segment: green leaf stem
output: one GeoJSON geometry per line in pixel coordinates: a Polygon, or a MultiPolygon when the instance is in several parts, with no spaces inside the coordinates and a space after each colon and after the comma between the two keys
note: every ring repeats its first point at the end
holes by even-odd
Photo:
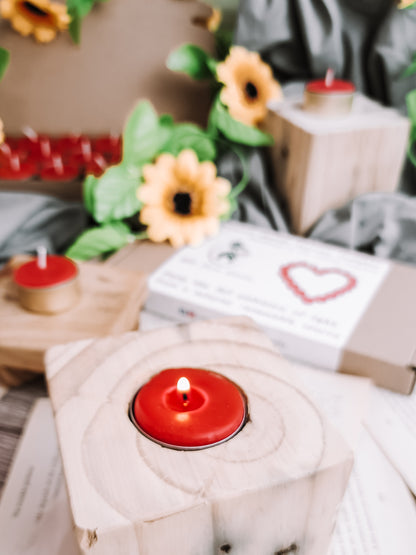
{"type": "Polygon", "coordinates": [[[184,73],[196,80],[202,80],[211,78],[215,76],[216,68],[216,61],[198,46],[191,44],[185,44],[171,52],[167,60],[167,66],[170,70],[184,73]]]}
{"type": "Polygon", "coordinates": [[[212,106],[209,119],[209,126],[211,129],[214,127],[220,130],[226,138],[237,143],[249,146],[271,146],[274,142],[273,137],[269,134],[265,133],[257,128],[246,125],[232,118],[227,109],[221,102],[218,95],[212,106]]]}
{"type": "Polygon", "coordinates": [[[67,250],[65,254],[70,258],[81,261],[87,260],[118,250],[130,242],[134,237],[127,225],[121,222],[114,222],[90,229],[81,234],[71,246],[67,250]]]}
{"type": "Polygon", "coordinates": [[[0,80],[1,80],[9,64],[10,59],[10,55],[8,51],[8,50],[5,49],[0,47],[0,80]]]}

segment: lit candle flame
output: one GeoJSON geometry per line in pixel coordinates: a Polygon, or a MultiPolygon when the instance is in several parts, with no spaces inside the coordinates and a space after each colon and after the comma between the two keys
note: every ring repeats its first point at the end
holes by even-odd
{"type": "Polygon", "coordinates": [[[185,377],[182,377],[178,380],[177,385],[177,389],[178,393],[185,394],[189,393],[190,389],[190,384],[189,380],[185,377]]]}
{"type": "Polygon", "coordinates": [[[46,269],[47,265],[47,250],[45,246],[41,246],[37,247],[37,264],[40,269],[46,269]]]}
{"type": "Polygon", "coordinates": [[[325,86],[327,87],[331,87],[333,83],[335,74],[334,70],[332,68],[328,68],[326,73],[325,80],[325,86]]]}

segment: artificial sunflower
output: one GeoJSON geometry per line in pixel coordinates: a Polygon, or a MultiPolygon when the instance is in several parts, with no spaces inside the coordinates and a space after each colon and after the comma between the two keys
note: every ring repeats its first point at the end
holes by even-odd
{"type": "Polygon", "coordinates": [[[401,9],[405,9],[415,5],[416,8],[416,0],[402,0],[398,2],[398,8],[401,9]]]}
{"type": "Polygon", "coordinates": [[[209,161],[199,162],[194,150],[187,149],[180,152],[177,158],[170,154],[166,153],[160,155],[154,164],[144,165],[143,172],[144,182],[138,190],[138,198],[143,204],[140,214],[140,221],[147,226],[147,234],[152,241],[159,242],[167,240],[175,247],[179,247],[185,244],[199,244],[205,236],[216,234],[219,228],[219,217],[229,212],[230,205],[227,197],[231,189],[230,182],[224,178],[218,177],[215,164],[209,161]]]}
{"type": "Polygon", "coordinates": [[[240,46],[232,46],[228,56],[217,68],[217,79],[225,85],[221,91],[220,96],[221,102],[227,106],[230,113],[233,118],[247,125],[256,125],[264,119],[267,113],[267,103],[271,100],[279,100],[283,97],[281,88],[278,82],[274,80],[270,66],[262,61],[258,53],[249,51],[240,46]]]}
{"type": "Polygon", "coordinates": [[[211,8],[211,12],[209,16],[204,17],[199,16],[195,16],[192,20],[194,24],[208,30],[214,34],[219,28],[222,21],[222,11],[216,8],[211,8]]]}
{"type": "Polygon", "coordinates": [[[70,22],[70,17],[67,11],[66,5],[48,0],[1,0],[0,7],[0,12],[3,18],[10,20],[12,27],[23,36],[28,36],[32,33],[38,42],[45,43],[49,42],[55,38],[58,30],[63,30],[67,29],[70,22]]]}

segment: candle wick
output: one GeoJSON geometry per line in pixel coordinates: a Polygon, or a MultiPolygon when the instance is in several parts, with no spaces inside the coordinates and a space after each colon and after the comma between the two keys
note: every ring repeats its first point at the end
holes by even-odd
{"type": "Polygon", "coordinates": [[[188,400],[188,396],[187,393],[183,393],[182,395],[184,403],[185,402],[189,401],[188,400]]]}
{"type": "Polygon", "coordinates": [[[49,139],[42,139],[40,143],[40,147],[42,156],[46,158],[50,156],[51,154],[51,147],[49,139]]]}
{"type": "Polygon", "coordinates": [[[62,156],[58,154],[59,155],[53,155],[52,159],[53,167],[56,173],[60,175],[63,175],[64,171],[62,156]]]}
{"type": "Polygon", "coordinates": [[[42,246],[38,246],[40,247],[37,247],[37,264],[39,269],[46,269],[47,267],[47,251],[46,247],[42,246]]]}
{"type": "Polygon", "coordinates": [[[21,165],[19,156],[16,152],[15,154],[12,154],[9,161],[11,169],[15,172],[19,172],[21,169],[21,165]]]}
{"type": "Polygon", "coordinates": [[[38,136],[36,132],[30,127],[28,126],[24,126],[22,130],[23,133],[30,141],[35,142],[38,140],[38,136]]]}
{"type": "Polygon", "coordinates": [[[10,159],[12,153],[11,150],[10,146],[6,143],[2,143],[0,146],[0,149],[3,154],[9,159],[10,159]]]}
{"type": "Polygon", "coordinates": [[[325,80],[325,86],[329,88],[330,87],[332,86],[334,79],[335,72],[334,71],[332,68],[328,68],[326,73],[325,80]]]}

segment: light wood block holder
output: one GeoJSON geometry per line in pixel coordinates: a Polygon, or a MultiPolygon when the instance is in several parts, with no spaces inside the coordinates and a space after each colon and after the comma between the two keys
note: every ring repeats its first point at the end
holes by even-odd
{"type": "Polygon", "coordinates": [[[342,498],[352,465],[352,455],[344,441],[327,423],[317,408],[292,380],[290,364],[280,357],[270,342],[247,318],[232,318],[218,321],[200,322],[143,333],[133,332],[120,336],[78,342],[52,348],[46,355],[46,372],[56,423],[76,535],[81,553],[93,555],[210,555],[227,553],[233,555],[324,555],[327,551],[338,506],[342,498]],[[225,443],[197,451],[179,451],[163,447],[142,435],[128,419],[128,406],[137,390],[153,375],[164,368],[190,366],[210,369],[228,377],[243,389],[248,399],[249,421],[239,433],[225,443]]]}
{"type": "Polygon", "coordinates": [[[8,266],[0,276],[0,378],[9,383],[14,381],[7,378],[7,374],[16,370],[24,370],[23,375],[27,378],[27,371],[44,372],[44,356],[47,349],[58,344],[94,337],[126,332],[138,328],[139,312],[146,295],[146,282],[144,274],[127,271],[96,264],[80,264],[80,278],[81,298],[70,310],[54,315],[48,315],[30,312],[21,307],[18,301],[16,287],[12,279],[12,266],[27,261],[28,257],[22,257],[8,266]]]}
{"type": "Polygon", "coordinates": [[[338,208],[359,195],[375,191],[391,192],[397,188],[405,157],[410,125],[409,121],[395,110],[384,107],[360,94],[356,94],[351,113],[340,117],[327,118],[306,112],[303,108],[301,99],[295,98],[287,100],[270,112],[265,128],[274,136],[275,143],[271,150],[271,155],[277,189],[288,210],[292,231],[298,234],[305,234],[327,210],[338,208]]]}

